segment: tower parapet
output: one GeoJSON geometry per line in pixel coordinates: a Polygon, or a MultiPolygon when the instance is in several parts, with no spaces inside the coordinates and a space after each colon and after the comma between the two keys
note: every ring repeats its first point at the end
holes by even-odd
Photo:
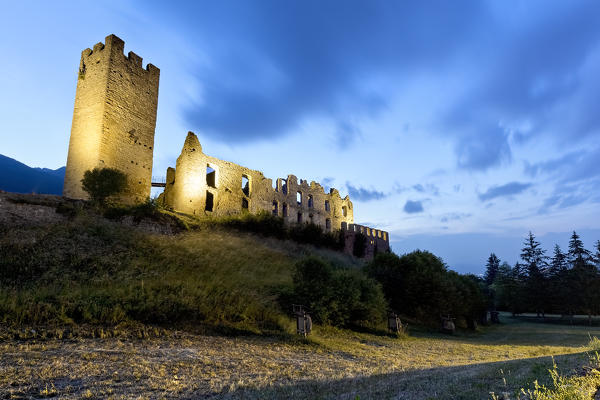
{"type": "Polygon", "coordinates": [[[130,51],[128,56],[124,56],[124,41],[114,35],[110,35],[105,38],[105,43],[98,43],[82,51],[79,69],[77,88],[63,193],[66,197],[77,198],[87,198],[87,194],[82,190],[81,181],[84,171],[98,167],[109,167],[118,169],[128,175],[128,188],[120,200],[126,203],[132,203],[145,200],[150,194],[154,140],[160,70],[150,63],[143,69],[142,57],[130,51]]]}

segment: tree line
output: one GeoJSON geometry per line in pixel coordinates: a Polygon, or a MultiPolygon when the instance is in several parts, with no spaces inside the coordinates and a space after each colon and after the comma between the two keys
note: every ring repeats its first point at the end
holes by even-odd
{"type": "Polygon", "coordinates": [[[547,255],[540,243],[530,231],[521,248],[520,260],[512,267],[507,263],[502,261],[493,253],[488,257],[484,279],[489,308],[510,311],[514,314],[532,312],[544,317],[546,313],[554,313],[571,316],[578,314],[588,315],[591,322],[591,316],[600,314],[600,241],[596,241],[593,251],[586,249],[579,235],[574,231],[570,238],[567,251],[563,251],[559,245],[555,245],[551,256],[547,255]]]}

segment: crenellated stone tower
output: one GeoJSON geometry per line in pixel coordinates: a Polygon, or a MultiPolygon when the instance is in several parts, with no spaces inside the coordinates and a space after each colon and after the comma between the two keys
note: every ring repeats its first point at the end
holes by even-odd
{"type": "Polygon", "coordinates": [[[150,63],[144,70],[141,57],[132,52],[124,55],[124,41],[114,35],[108,35],[104,44],[98,43],[91,49],[83,50],[81,57],[63,193],[64,196],[72,198],[87,198],[87,194],[82,190],[81,180],[85,171],[97,167],[109,167],[118,169],[128,175],[128,189],[120,200],[126,203],[133,203],[143,201],[150,195],[159,80],[160,70],[150,63]]]}

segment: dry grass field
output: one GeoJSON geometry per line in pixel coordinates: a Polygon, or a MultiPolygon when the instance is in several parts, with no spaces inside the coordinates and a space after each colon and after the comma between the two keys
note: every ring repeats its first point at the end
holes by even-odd
{"type": "Polygon", "coordinates": [[[514,399],[520,388],[533,388],[533,381],[548,382],[553,355],[560,372],[568,375],[582,371],[595,352],[589,346],[590,336],[600,335],[600,327],[566,326],[518,321],[504,315],[502,325],[490,327],[470,335],[449,336],[416,332],[407,337],[395,338],[319,327],[307,342],[257,336],[231,337],[196,335],[190,333],[168,332],[161,337],[148,339],[115,338],[103,339],[76,338],[70,339],[26,340],[4,339],[0,345],[0,398],[236,398],[253,399],[276,398],[324,398],[360,399],[383,398],[408,399],[480,399],[491,398],[490,392],[511,394],[514,399]]]}

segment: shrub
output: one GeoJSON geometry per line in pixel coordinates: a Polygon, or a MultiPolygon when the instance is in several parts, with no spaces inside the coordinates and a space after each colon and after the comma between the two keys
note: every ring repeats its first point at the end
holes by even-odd
{"type": "Polygon", "coordinates": [[[103,206],[105,205],[108,198],[123,192],[127,186],[127,175],[119,170],[112,168],[95,168],[92,170],[88,170],[84,172],[84,176],[82,180],[82,189],[87,192],[93,202],[103,206]]]}
{"type": "Polygon", "coordinates": [[[346,327],[356,326],[365,327],[376,327],[384,320],[386,311],[386,303],[380,286],[373,280],[368,278],[359,270],[344,268],[336,269],[331,265],[313,257],[298,262],[293,276],[294,290],[294,298],[296,302],[307,306],[312,317],[318,322],[335,326],[346,327]]]}

